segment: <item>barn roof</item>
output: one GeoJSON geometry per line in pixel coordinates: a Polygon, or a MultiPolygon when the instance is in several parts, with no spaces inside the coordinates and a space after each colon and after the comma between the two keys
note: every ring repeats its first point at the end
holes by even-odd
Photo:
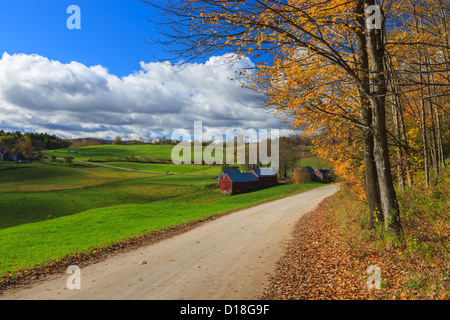
{"type": "Polygon", "coordinates": [[[315,171],[312,167],[308,166],[300,168],[303,170],[307,170],[305,171],[310,174],[314,174],[315,172],[315,171]]]}
{"type": "Polygon", "coordinates": [[[330,170],[324,169],[322,169],[318,170],[320,169],[316,170],[322,173],[322,174],[326,174],[330,173],[330,170]]]}
{"type": "Polygon", "coordinates": [[[249,172],[244,172],[246,173],[232,174],[227,174],[231,181],[234,182],[249,182],[258,181],[258,179],[253,173],[249,172]]]}
{"type": "Polygon", "coordinates": [[[276,172],[272,169],[268,168],[263,168],[261,169],[252,169],[253,172],[259,177],[271,177],[276,176],[276,172]]]}
{"type": "Polygon", "coordinates": [[[222,169],[223,174],[239,174],[241,173],[239,169],[222,169]]]}

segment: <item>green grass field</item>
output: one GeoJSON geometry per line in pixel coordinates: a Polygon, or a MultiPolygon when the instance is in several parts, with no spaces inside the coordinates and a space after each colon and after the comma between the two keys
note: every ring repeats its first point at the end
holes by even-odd
{"type": "Polygon", "coordinates": [[[156,176],[148,172],[144,175],[136,172],[129,172],[103,167],[73,166],[55,165],[43,165],[39,163],[35,165],[22,166],[18,165],[7,169],[0,170],[0,192],[19,192],[50,191],[72,189],[99,185],[107,183],[137,179],[145,177],[156,176]]]}
{"type": "Polygon", "coordinates": [[[54,155],[60,158],[70,156],[77,160],[87,161],[89,158],[93,161],[111,161],[118,160],[125,161],[132,153],[137,160],[145,161],[145,158],[150,159],[163,161],[165,160],[170,161],[173,145],[102,145],[97,146],[75,147],[56,150],[46,151],[41,153],[48,156],[54,155]],[[69,152],[73,150],[73,154],[69,152]]]}
{"type": "MultiPolygon", "coordinates": [[[[0,278],[7,272],[46,264],[51,260],[58,260],[77,252],[85,252],[100,246],[159,229],[254,205],[266,201],[320,186],[320,184],[282,185],[254,192],[232,196],[220,194],[217,182],[212,179],[220,172],[220,167],[128,162],[110,162],[104,163],[121,168],[102,167],[94,164],[76,163],[69,165],[62,161],[47,160],[28,164],[0,163],[0,278]]],[[[113,151],[128,157],[129,146],[105,146],[109,148],[89,147],[80,148],[79,159],[92,158],[100,159],[113,151]]],[[[167,146],[150,146],[153,151],[144,154],[155,156],[157,150],[161,156],[167,153],[167,146]]],[[[130,146],[143,148],[147,146],[130,146]]]]}
{"type": "Polygon", "coordinates": [[[107,165],[116,167],[123,168],[153,172],[184,174],[207,175],[218,175],[221,170],[221,166],[206,166],[190,164],[182,165],[171,164],[149,163],[127,162],[108,162],[107,165]]]}
{"type": "MultiPolygon", "coordinates": [[[[107,162],[129,161],[132,156],[134,162],[153,162],[170,163],[172,162],[171,157],[174,145],[101,145],[99,146],[92,146],[74,147],[55,150],[43,151],[42,154],[49,157],[54,156],[61,158],[70,156],[75,160],[100,162],[109,161],[107,162]]],[[[191,160],[193,161],[196,154],[193,152],[195,148],[191,147],[191,160]]],[[[249,146],[247,144],[244,148],[248,151],[249,146]]],[[[222,150],[225,154],[226,149],[222,150]]],[[[204,145],[203,150],[206,149],[204,145]]],[[[238,152],[236,149],[234,152],[238,152]]]]}

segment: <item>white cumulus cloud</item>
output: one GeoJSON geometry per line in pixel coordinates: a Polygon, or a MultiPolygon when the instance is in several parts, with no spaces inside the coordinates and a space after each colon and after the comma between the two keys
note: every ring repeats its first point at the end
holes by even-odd
{"type": "Polygon", "coordinates": [[[205,129],[217,128],[223,130],[230,128],[278,129],[282,127],[275,116],[258,107],[261,103],[261,97],[250,90],[242,87],[240,82],[229,80],[236,77],[235,72],[254,65],[247,57],[234,64],[225,63],[230,56],[212,57],[205,63],[188,64],[181,67],[166,63],[157,62],[147,63],[141,62],[139,71],[121,78],[110,73],[104,66],[88,66],[75,62],[65,64],[39,55],[13,54],[4,53],[0,61],[0,128],[7,130],[15,130],[50,133],[69,138],[84,137],[114,138],[115,135],[121,135],[123,139],[154,138],[162,134],[169,136],[177,128],[192,129],[195,121],[202,121],[205,129]]]}

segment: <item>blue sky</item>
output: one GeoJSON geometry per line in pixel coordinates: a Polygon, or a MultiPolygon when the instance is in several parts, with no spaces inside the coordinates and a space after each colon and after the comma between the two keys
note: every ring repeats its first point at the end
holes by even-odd
{"type": "Polygon", "coordinates": [[[154,10],[138,0],[2,0],[0,4],[0,52],[37,54],[66,63],[74,60],[89,66],[100,64],[107,68],[110,72],[120,76],[125,76],[139,69],[139,61],[149,62],[155,60],[153,56],[163,57],[160,46],[148,44],[150,37],[154,35],[152,25],[147,19],[155,14],[154,10]],[[71,16],[65,12],[70,5],[78,5],[81,10],[81,30],[69,30],[66,25],[66,21],[71,16]]]}
{"type": "Polygon", "coordinates": [[[136,0],[1,0],[0,5],[0,115],[0,128],[6,131],[45,132],[67,138],[92,137],[112,139],[118,134],[124,139],[138,139],[142,137],[147,140],[170,135],[177,128],[192,130],[195,121],[202,121],[205,132],[215,129],[286,129],[274,115],[257,107],[261,105],[261,96],[244,87],[236,79],[236,72],[255,64],[248,57],[235,64],[224,64],[234,53],[225,53],[192,63],[179,71],[175,65],[165,63],[155,58],[166,59],[162,46],[148,43],[152,37],[158,37],[148,19],[154,18],[155,10],[136,0]],[[71,14],[67,13],[67,7],[77,5],[81,11],[81,30],[67,29],[67,21],[71,14]]]}

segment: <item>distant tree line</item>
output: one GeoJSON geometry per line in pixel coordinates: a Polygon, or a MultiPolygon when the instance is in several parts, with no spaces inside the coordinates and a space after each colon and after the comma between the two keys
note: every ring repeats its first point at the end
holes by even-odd
{"type": "Polygon", "coordinates": [[[71,143],[69,140],[60,138],[54,135],[50,135],[46,133],[22,133],[18,131],[12,132],[5,132],[4,130],[0,130],[0,150],[7,152],[10,151],[20,151],[25,154],[30,154],[34,151],[49,150],[64,148],[69,147],[71,143]]]}
{"type": "Polygon", "coordinates": [[[70,140],[71,144],[70,147],[74,147],[93,146],[103,145],[110,144],[108,145],[112,144],[112,141],[98,138],[78,138],[76,139],[72,139],[70,140]]]}

